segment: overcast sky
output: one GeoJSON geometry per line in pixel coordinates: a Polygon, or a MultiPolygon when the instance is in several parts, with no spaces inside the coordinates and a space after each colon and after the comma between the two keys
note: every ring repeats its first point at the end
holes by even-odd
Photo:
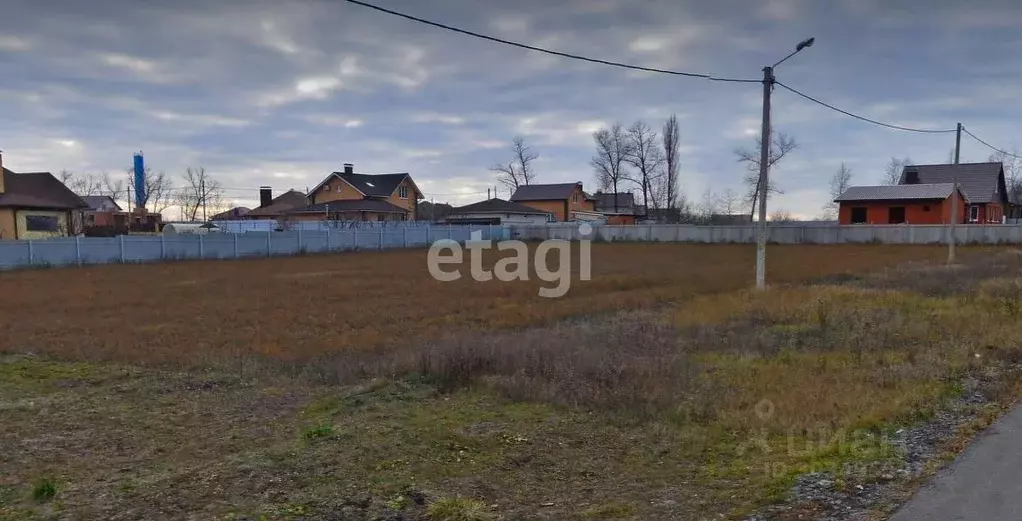
{"type": "MultiPolygon", "coordinates": [[[[347,161],[364,173],[410,172],[428,198],[462,204],[481,199],[496,180],[488,167],[509,157],[510,140],[521,133],[541,157],[536,166],[541,182],[582,181],[589,190],[597,188],[588,161],[593,151],[591,132],[607,124],[643,119],[657,128],[671,112],[681,117],[683,189],[696,203],[706,190],[740,189],[743,167],[734,161],[734,148],[752,146],[760,128],[761,86],[628,71],[532,53],[421,25],[340,1],[78,1],[0,0],[0,142],[5,166],[16,171],[124,172],[134,152],[144,150],[147,165],[177,176],[188,166],[205,166],[239,204],[254,205],[259,185],[271,185],[275,192],[310,187],[347,161]]],[[[496,36],[564,51],[647,66],[747,78],[761,78],[761,68],[785,56],[799,40],[815,35],[816,44],[776,70],[778,79],[815,97],[866,116],[903,125],[947,128],[959,121],[996,146],[1013,147],[1022,119],[1022,44],[1022,7],[1015,1],[749,0],[517,0],[373,0],[378,5],[496,36]]],[[[891,156],[910,156],[918,163],[944,162],[954,144],[954,134],[910,134],[864,124],[777,89],[774,96],[775,129],[795,136],[800,146],[774,172],[781,190],[771,205],[805,217],[818,215],[827,199],[828,180],[842,161],[852,167],[855,184],[876,184],[891,156]]],[[[962,161],[985,161],[990,151],[965,136],[962,161]]]]}

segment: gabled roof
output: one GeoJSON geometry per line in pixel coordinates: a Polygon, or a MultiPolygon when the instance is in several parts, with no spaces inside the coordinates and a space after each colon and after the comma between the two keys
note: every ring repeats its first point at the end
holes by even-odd
{"type": "Polygon", "coordinates": [[[122,211],[122,209],[112,197],[108,196],[80,196],[81,199],[88,205],[91,210],[95,211],[104,209],[107,203],[111,203],[116,210],[117,211],[122,211]]]}
{"type": "Polygon", "coordinates": [[[248,207],[235,207],[223,212],[213,215],[209,220],[229,220],[243,217],[251,211],[248,207]]]}
{"type": "Polygon", "coordinates": [[[510,199],[511,202],[528,201],[553,200],[565,200],[570,198],[576,188],[580,187],[581,183],[559,183],[557,184],[538,184],[522,185],[518,187],[510,199]]]}
{"type": "Polygon", "coordinates": [[[272,217],[286,213],[296,208],[300,208],[308,205],[308,198],[305,193],[292,189],[273,199],[269,205],[263,206],[250,211],[244,217],[272,217]]]}
{"type": "Polygon", "coordinates": [[[314,194],[332,179],[337,178],[344,180],[366,197],[385,198],[391,196],[405,179],[409,179],[421,198],[421,192],[415,184],[408,173],[378,174],[365,174],[338,172],[332,172],[309,193],[314,194]]]}
{"type": "Polygon", "coordinates": [[[483,213],[518,214],[521,215],[548,215],[548,213],[523,205],[497,198],[487,200],[452,209],[448,215],[483,213]]]}
{"type": "Polygon", "coordinates": [[[635,201],[634,196],[631,192],[617,193],[617,201],[615,206],[615,193],[600,193],[593,194],[595,201],[594,207],[596,211],[614,211],[616,206],[617,210],[630,209],[635,206],[635,201]]]}
{"type": "Polygon", "coordinates": [[[15,173],[3,167],[0,173],[3,177],[4,192],[0,194],[0,207],[11,207],[66,210],[88,208],[88,204],[68,188],[49,172],[28,173],[15,173]]]}
{"type": "Polygon", "coordinates": [[[288,214],[317,213],[359,211],[366,211],[384,213],[399,213],[406,214],[410,211],[397,206],[387,201],[378,199],[364,199],[360,200],[337,200],[323,203],[319,203],[291,210],[288,214]]]}
{"type": "Polygon", "coordinates": [[[953,188],[953,183],[934,184],[885,185],[881,186],[856,186],[850,187],[835,200],[836,202],[898,200],[943,200],[951,195],[953,188]]]}
{"type": "Polygon", "coordinates": [[[918,173],[918,180],[919,184],[953,183],[957,173],[957,179],[960,188],[966,199],[971,203],[1003,202],[1006,196],[1003,178],[1003,165],[999,162],[979,163],[920,165],[909,165],[904,167],[900,184],[907,184],[909,173],[914,172],[918,173]]]}

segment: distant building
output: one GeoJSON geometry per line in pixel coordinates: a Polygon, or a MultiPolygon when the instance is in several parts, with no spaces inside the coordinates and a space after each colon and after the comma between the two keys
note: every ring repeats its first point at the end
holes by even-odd
{"type": "Polygon", "coordinates": [[[956,222],[961,222],[965,214],[965,201],[961,191],[955,191],[952,182],[938,184],[915,184],[884,186],[861,186],[851,187],[835,200],[839,203],[839,223],[843,225],[860,224],[948,224],[952,218],[952,202],[956,197],[958,208],[956,222]]]}
{"type": "Polygon", "coordinates": [[[127,214],[111,196],[81,196],[81,198],[89,207],[83,211],[83,224],[86,229],[94,227],[110,227],[118,229],[125,229],[128,221],[127,214]]]}
{"type": "Polygon", "coordinates": [[[15,173],[3,167],[2,154],[0,154],[0,239],[35,239],[78,234],[82,224],[82,212],[90,206],[75,194],[49,172],[27,173],[15,173]]]}
{"type": "Polygon", "coordinates": [[[510,202],[521,204],[551,214],[554,221],[591,221],[602,220],[603,216],[594,209],[594,201],[593,197],[585,193],[581,182],[575,183],[545,184],[520,185],[511,197],[510,202]]]}
{"type": "Polygon", "coordinates": [[[592,197],[594,201],[594,207],[595,211],[605,216],[608,224],[616,224],[631,225],[636,224],[637,219],[644,219],[646,214],[645,208],[636,205],[634,196],[631,192],[608,193],[597,191],[592,197]]]}
{"type": "Polygon", "coordinates": [[[900,181],[900,185],[914,185],[954,183],[956,179],[967,206],[964,212],[964,220],[968,223],[1002,223],[1005,217],[1019,217],[1018,208],[1009,202],[1002,162],[997,162],[977,163],[920,165],[908,165],[904,167],[900,181]]]}
{"type": "Polygon", "coordinates": [[[418,219],[418,201],[424,197],[408,173],[382,174],[359,174],[354,172],[354,165],[346,163],[342,172],[333,172],[309,193],[310,204],[288,211],[289,216],[299,219],[320,220],[383,221],[405,221],[418,219]]]}
{"type": "Polygon", "coordinates": [[[309,202],[305,193],[292,189],[275,198],[272,197],[272,191],[270,187],[260,187],[260,206],[246,213],[243,219],[278,219],[294,209],[308,206],[309,202]]]}
{"type": "Polygon", "coordinates": [[[452,209],[446,217],[445,222],[453,224],[544,224],[552,220],[552,215],[548,212],[542,211],[529,206],[496,198],[487,200],[452,209]]]}
{"type": "Polygon", "coordinates": [[[243,219],[250,211],[250,209],[246,207],[236,207],[229,210],[214,215],[209,219],[213,221],[234,220],[243,219]]]}

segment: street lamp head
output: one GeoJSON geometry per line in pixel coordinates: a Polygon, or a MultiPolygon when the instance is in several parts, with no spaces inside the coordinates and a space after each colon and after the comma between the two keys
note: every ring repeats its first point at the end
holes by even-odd
{"type": "Polygon", "coordinates": [[[809,38],[799,43],[796,47],[796,52],[800,51],[807,47],[811,47],[815,40],[814,36],[809,38]]]}

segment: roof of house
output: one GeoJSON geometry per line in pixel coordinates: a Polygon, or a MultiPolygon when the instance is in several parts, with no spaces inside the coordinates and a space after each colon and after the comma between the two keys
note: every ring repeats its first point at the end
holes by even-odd
{"type": "Polygon", "coordinates": [[[264,206],[251,210],[244,217],[263,217],[280,215],[296,208],[300,208],[308,205],[308,197],[302,192],[293,189],[273,199],[269,205],[264,206]]]}
{"type": "Polygon", "coordinates": [[[904,167],[900,184],[906,184],[908,173],[913,172],[918,172],[918,180],[919,184],[953,183],[956,176],[961,190],[966,199],[971,203],[985,203],[1001,201],[1006,196],[1003,181],[1003,164],[998,162],[980,163],[917,165],[909,165],[904,167]]]}
{"type": "Polygon", "coordinates": [[[448,215],[479,213],[492,213],[509,214],[532,215],[548,215],[548,213],[531,207],[497,198],[487,200],[452,209],[448,215]]]}
{"type": "Polygon", "coordinates": [[[3,177],[4,192],[0,194],[0,207],[13,207],[47,209],[83,209],[90,206],[49,172],[27,173],[15,173],[3,167],[0,173],[3,177]]]}
{"type": "Polygon", "coordinates": [[[102,210],[106,203],[112,203],[118,212],[123,210],[111,196],[79,196],[89,207],[92,210],[102,210]]]}
{"type": "Polygon", "coordinates": [[[594,208],[598,211],[613,211],[617,210],[617,213],[621,213],[621,211],[634,211],[635,202],[634,195],[629,192],[618,192],[615,204],[615,193],[604,193],[602,192],[594,194],[595,203],[594,208]]]}
{"type": "Polygon", "coordinates": [[[950,183],[933,184],[888,185],[880,186],[851,186],[834,201],[840,202],[845,201],[870,201],[893,200],[942,200],[951,195],[954,185],[950,183]]]}
{"type": "Polygon", "coordinates": [[[526,201],[549,200],[565,200],[570,198],[574,191],[582,183],[560,183],[556,184],[538,184],[522,185],[518,187],[510,199],[511,202],[526,201]]]}
{"type": "Polygon", "coordinates": [[[315,213],[337,212],[360,211],[365,211],[383,213],[408,213],[409,210],[402,208],[384,200],[374,199],[364,199],[360,200],[338,200],[310,205],[294,209],[286,213],[292,214],[315,213]]]}
{"type": "MultiPolygon", "coordinates": [[[[372,197],[385,198],[391,196],[401,183],[406,179],[411,179],[409,173],[377,174],[365,174],[338,172],[333,172],[310,192],[314,194],[324,185],[334,178],[342,179],[352,186],[366,197],[372,197]]],[[[420,198],[423,196],[413,181],[412,181],[420,198]]]]}
{"type": "Polygon", "coordinates": [[[238,217],[242,217],[248,214],[252,210],[248,209],[250,208],[238,206],[240,207],[235,207],[223,212],[213,215],[209,220],[227,220],[238,217]]]}

